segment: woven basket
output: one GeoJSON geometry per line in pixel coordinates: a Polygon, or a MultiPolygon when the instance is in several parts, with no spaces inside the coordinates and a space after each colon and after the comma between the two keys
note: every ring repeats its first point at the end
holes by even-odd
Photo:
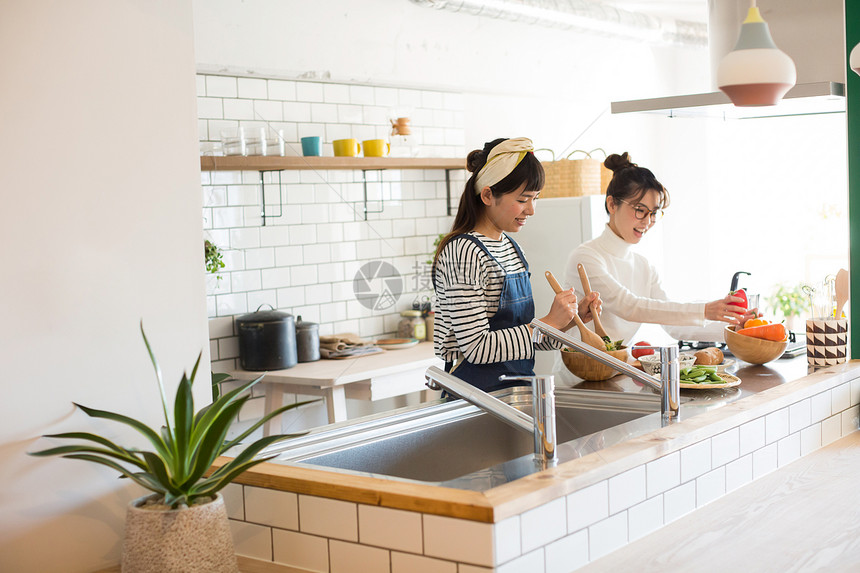
{"type": "MultiPolygon", "coordinates": [[[[569,371],[576,376],[588,381],[595,381],[606,380],[618,374],[616,370],[597,361],[581,352],[565,349],[561,351],[562,360],[569,371]]],[[[626,346],[621,349],[608,352],[608,354],[619,360],[626,362],[628,356],[626,346]]]]}
{"type": "Polygon", "coordinates": [[[603,150],[598,148],[590,151],[577,150],[568,155],[566,159],[556,160],[548,161],[542,162],[545,173],[545,184],[541,194],[542,198],[565,197],[573,197],[605,194],[608,184],[612,177],[612,171],[606,168],[601,160],[592,158],[592,153],[603,150]],[[573,154],[584,154],[584,158],[570,159],[573,154]]]}

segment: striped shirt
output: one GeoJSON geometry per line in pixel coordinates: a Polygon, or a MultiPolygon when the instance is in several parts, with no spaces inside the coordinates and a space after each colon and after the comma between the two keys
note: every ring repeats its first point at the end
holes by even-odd
{"type": "Polygon", "coordinates": [[[525,267],[509,238],[503,233],[499,240],[494,240],[472,230],[469,234],[478,239],[497,260],[492,259],[474,242],[463,237],[452,239],[440,254],[435,266],[434,285],[437,300],[434,330],[434,353],[447,362],[455,361],[461,353],[470,363],[483,364],[533,358],[535,350],[550,350],[557,347],[549,340],[537,345],[532,344],[529,328],[526,324],[490,332],[489,319],[497,313],[505,276],[525,271],[525,267]]]}

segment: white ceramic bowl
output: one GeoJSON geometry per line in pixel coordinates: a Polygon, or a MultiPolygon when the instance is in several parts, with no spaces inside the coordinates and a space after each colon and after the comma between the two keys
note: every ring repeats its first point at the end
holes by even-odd
{"type": "MultiPolygon", "coordinates": [[[[661,373],[660,356],[656,351],[654,354],[642,356],[638,359],[642,365],[645,372],[655,377],[659,377],[661,373]]],[[[686,352],[681,352],[679,355],[679,365],[680,369],[692,367],[695,364],[696,358],[694,354],[686,352]]]]}

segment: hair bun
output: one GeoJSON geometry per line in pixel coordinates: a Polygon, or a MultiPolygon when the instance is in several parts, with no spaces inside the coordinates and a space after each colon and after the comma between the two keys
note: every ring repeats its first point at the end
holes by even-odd
{"type": "Polygon", "coordinates": [[[604,166],[614,172],[618,171],[627,167],[636,166],[636,164],[631,162],[628,152],[624,152],[622,155],[612,154],[607,157],[604,162],[604,166]]]}
{"type": "Polygon", "coordinates": [[[468,155],[466,159],[466,168],[471,173],[475,173],[481,169],[486,163],[487,155],[483,150],[473,150],[468,155]]]}

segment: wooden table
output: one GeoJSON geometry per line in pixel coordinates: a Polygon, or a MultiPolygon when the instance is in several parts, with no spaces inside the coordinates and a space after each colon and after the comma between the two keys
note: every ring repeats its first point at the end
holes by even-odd
{"type": "MultiPolygon", "coordinates": [[[[372,401],[426,390],[424,373],[429,366],[442,366],[442,361],[434,355],[432,342],[422,342],[410,348],[389,350],[376,354],[347,359],[325,360],[298,364],[292,368],[267,372],[261,383],[265,391],[265,414],[283,405],[284,395],[288,393],[325,397],[329,423],[347,420],[346,398],[363,399],[372,401]]],[[[235,379],[243,381],[252,380],[265,373],[245,370],[235,370],[228,373],[235,379]]],[[[276,416],[265,424],[264,435],[268,436],[280,431],[281,416],[276,416]]]]}

